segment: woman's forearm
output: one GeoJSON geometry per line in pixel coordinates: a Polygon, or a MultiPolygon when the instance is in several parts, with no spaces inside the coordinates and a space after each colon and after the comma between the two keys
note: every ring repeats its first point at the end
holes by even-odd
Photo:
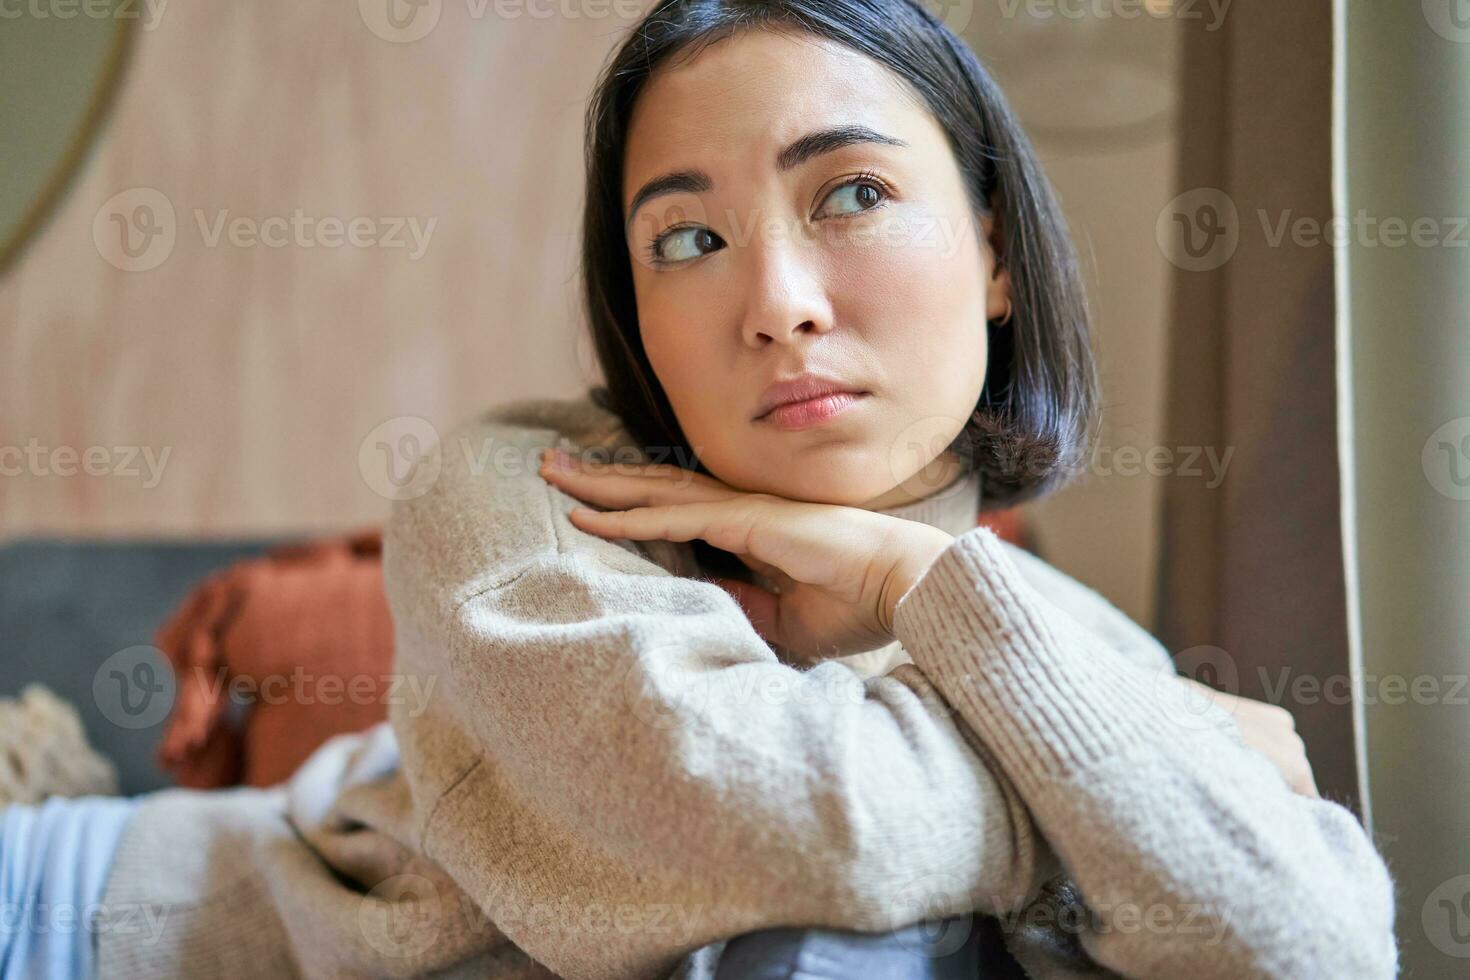
{"type": "Polygon", "coordinates": [[[1209,978],[1326,976],[1393,977],[1396,968],[1392,879],[1355,816],[1335,803],[1296,795],[1268,760],[1245,745],[1228,714],[1216,708],[1201,714],[1167,671],[1149,671],[1127,661],[1030,588],[993,534],[982,527],[959,537],[898,604],[894,625],[908,652],[993,751],[1086,899],[1090,919],[1078,925],[1083,943],[1095,960],[1127,976],[1209,978]]]}

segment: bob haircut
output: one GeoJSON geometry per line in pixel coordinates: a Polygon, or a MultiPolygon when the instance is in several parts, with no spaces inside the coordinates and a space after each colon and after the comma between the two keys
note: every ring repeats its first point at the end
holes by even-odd
{"type": "Polygon", "coordinates": [[[948,449],[981,474],[981,509],[999,509],[1049,492],[1073,477],[1087,454],[1097,420],[1098,384],[1090,343],[1087,302],[1064,219],[1029,142],[998,87],[967,45],[915,0],[662,0],[643,18],[605,66],[587,110],[585,125],[586,188],[581,263],[585,303],[594,347],[606,383],[588,393],[595,403],[619,416],[629,434],[647,449],[656,448],[705,472],[684,435],[642,344],[622,203],[625,152],[634,102],[654,71],[677,55],[692,57],[705,46],[749,29],[783,29],[833,41],[880,63],[912,86],[947,135],[976,215],[996,216],[1001,245],[998,259],[1011,273],[1013,312],[1009,323],[988,322],[989,362],[983,390],[969,421],[948,449]]]}

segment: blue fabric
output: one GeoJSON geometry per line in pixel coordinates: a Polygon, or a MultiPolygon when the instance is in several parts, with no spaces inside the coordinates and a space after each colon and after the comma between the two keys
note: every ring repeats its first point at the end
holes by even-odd
{"type": "Polygon", "coordinates": [[[1026,975],[1006,951],[996,921],[981,915],[969,915],[918,923],[890,933],[874,934],[816,928],[778,928],[749,933],[728,941],[719,960],[717,980],[845,980],[857,977],[880,977],[891,980],[1021,980],[1026,975]]]}
{"type": "Polygon", "coordinates": [[[100,903],[117,844],[136,806],[136,799],[115,797],[89,796],[74,798],[52,797],[36,805],[11,804],[0,809],[0,980],[69,980],[96,976],[95,949],[96,932],[107,927],[110,916],[100,903]]]}

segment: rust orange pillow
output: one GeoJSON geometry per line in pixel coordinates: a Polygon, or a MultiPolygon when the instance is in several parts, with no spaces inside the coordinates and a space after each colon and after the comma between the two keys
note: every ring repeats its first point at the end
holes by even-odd
{"type": "Polygon", "coordinates": [[[158,750],[158,761],[182,787],[211,788],[239,784],[268,786],[285,780],[318,746],[335,734],[360,730],[386,718],[391,685],[393,634],[382,578],[380,531],[372,531],[277,549],[260,558],[238,563],[204,580],[158,632],[155,643],[170,660],[176,675],[176,702],[158,750]]]}

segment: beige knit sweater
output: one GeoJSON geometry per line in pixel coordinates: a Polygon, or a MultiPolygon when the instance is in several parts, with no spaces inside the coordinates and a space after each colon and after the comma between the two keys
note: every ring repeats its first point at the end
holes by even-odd
{"type": "Polygon", "coordinates": [[[693,977],[710,970],[724,938],[764,927],[803,924],[877,931],[960,911],[1034,914],[1041,885],[1063,871],[1085,897],[1087,914],[1059,923],[1009,921],[1016,954],[1036,977],[1076,976],[1036,935],[1074,935],[1094,961],[1123,976],[1210,978],[1394,977],[1393,881],[1363,829],[1343,806],[1294,794],[1269,761],[1246,746],[1229,715],[1188,698],[1160,644],[1090,590],[974,525],[976,484],[966,483],[889,513],[948,529],[957,538],[897,606],[893,646],[802,670],[780,662],[727,593],[701,575],[688,544],[609,542],[577,530],[565,516],[575,502],[537,475],[538,450],[555,443],[609,449],[631,445],[615,418],[578,399],[511,402],[453,431],[425,464],[439,471],[426,494],[395,504],[385,539],[385,571],[397,637],[397,670],[431,697],[392,704],[389,723],[327,743],[283,788],[157,793],[142,804],[121,845],[104,899],[111,914],[97,940],[104,977],[446,976],[693,977]]]}

